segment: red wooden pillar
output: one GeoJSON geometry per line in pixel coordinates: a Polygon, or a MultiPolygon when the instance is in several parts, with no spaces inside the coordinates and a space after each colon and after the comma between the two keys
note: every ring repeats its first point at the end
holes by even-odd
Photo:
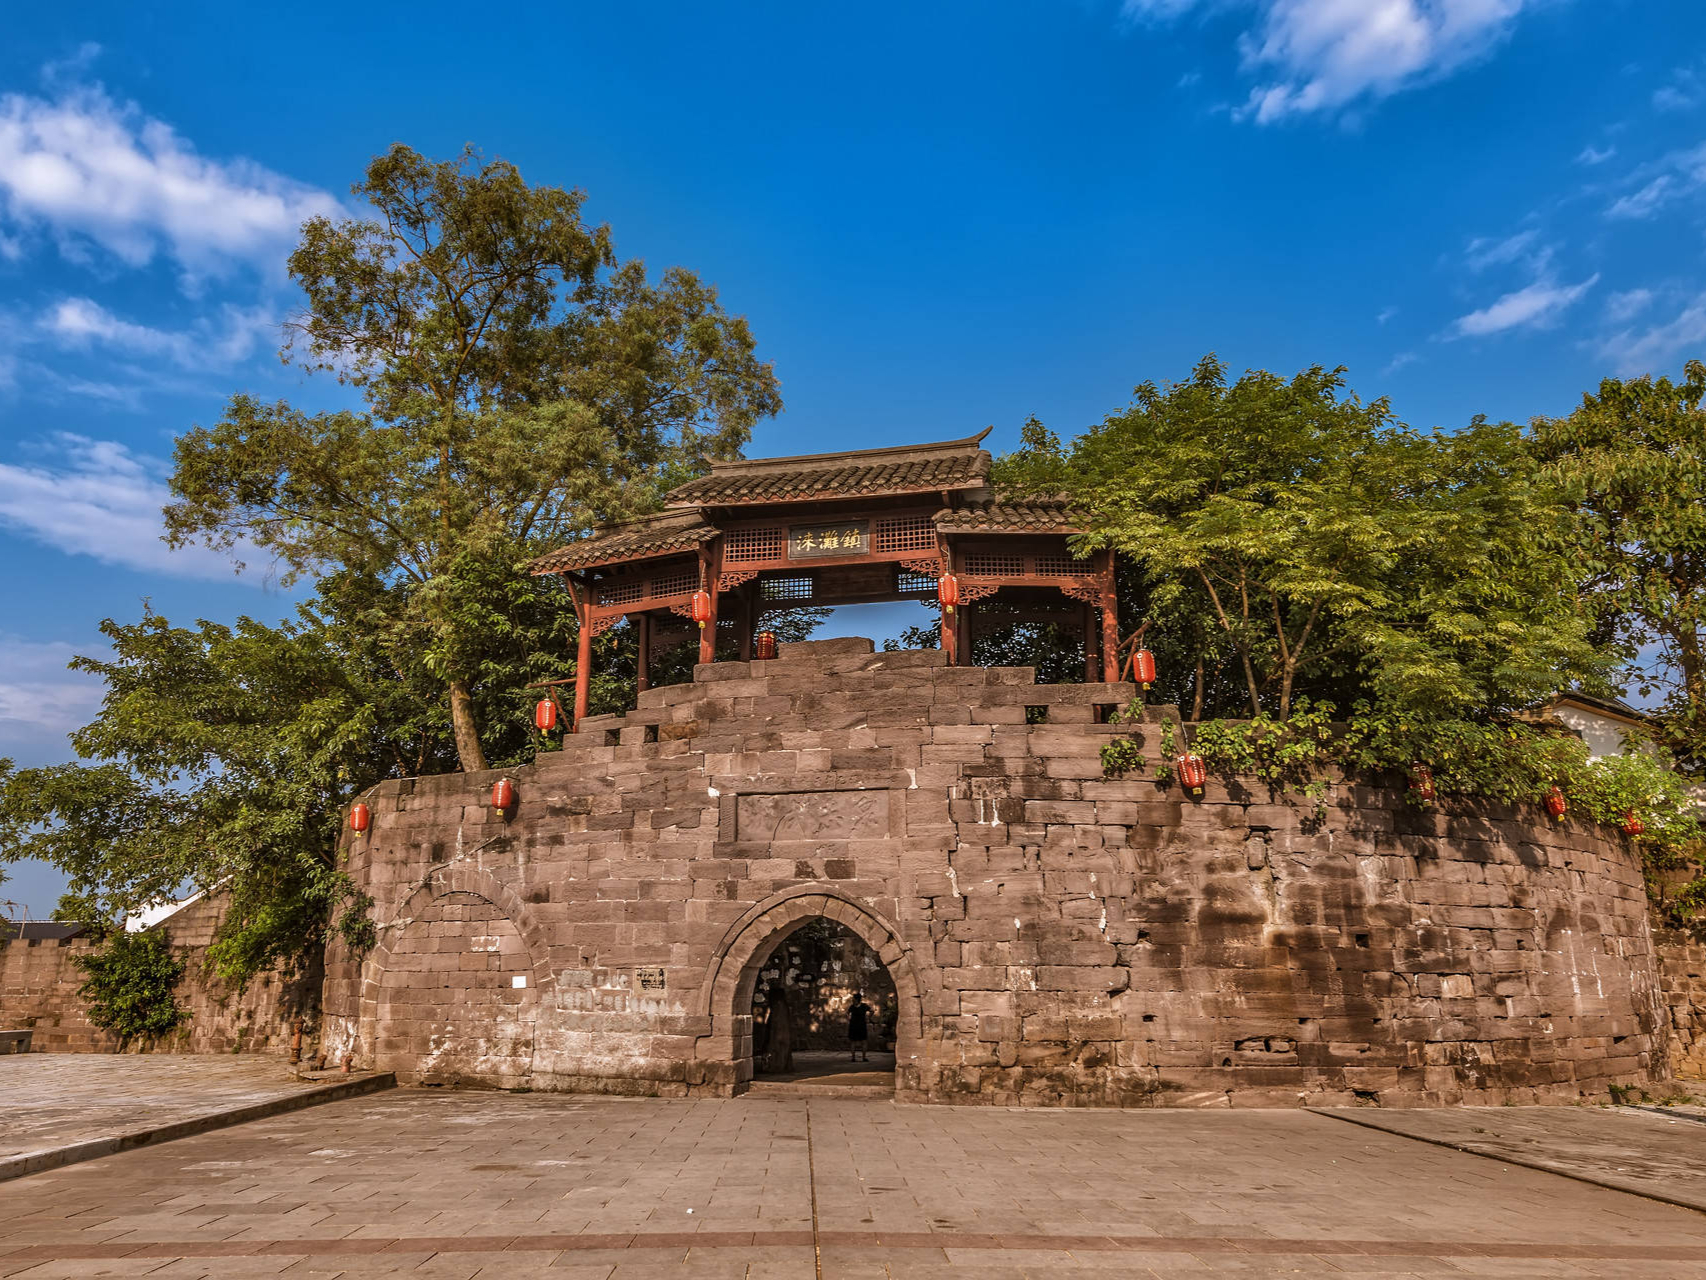
{"type": "MultiPolygon", "coordinates": [[[[958,666],[960,658],[959,652],[957,616],[948,612],[946,608],[939,605],[939,648],[944,652],[948,666],[958,666]]],[[[939,574],[944,575],[953,574],[955,567],[951,547],[945,538],[938,531],[939,574]]]]}
{"type": "Polygon", "coordinates": [[[652,630],[653,624],[650,615],[646,613],[641,613],[635,616],[637,636],[637,690],[644,693],[649,687],[649,666],[651,654],[652,630]]]}
{"type": "Polygon", "coordinates": [[[1112,549],[1102,552],[1100,607],[1101,628],[1102,679],[1110,684],[1119,680],[1119,665],[1118,644],[1119,626],[1114,556],[1112,549]]]}
{"type": "Polygon", "coordinates": [[[576,610],[578,621],[578,639],[575,675],[574,711],[571,732],[578,732],[581,723],[587,714],[591,663],[591,643],[590,588],[583,583],[578,591],[573,577],[565,575],[576,610]]]}
{"type": "Polygon", "coordinates": [[[1089,604],[1082,604],[1080,608],[1080,625],[1083,638],[1084,676],[1086,683],[1093,683],[1097,681],[1100,669],[1099,653],[1096,634],[1097,612],[1096,607],[1089,604]]]}

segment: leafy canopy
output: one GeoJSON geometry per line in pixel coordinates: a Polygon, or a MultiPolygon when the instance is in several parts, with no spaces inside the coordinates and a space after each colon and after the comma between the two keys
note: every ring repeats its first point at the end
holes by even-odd
{"type": "Polygon", "coordinates": [[[1559,488],[1574,517],[1571,528],[1579,575],[1603,619],[1606,634],[1636,661],[1635,675],[1643,693],[1661,695],[1660,725],[1668,746],[1697,772],[1706,769],[1706,409],[1706,364],[1690,360],[1680,384],[1666,378],[1606,379],[1568,417],[1535,419],[1531,434],[1547,480],[1559,488]]]}
{"type": "Polygon", "coordinates": [[[1002,461],[997,477],[1009,490],[1064,496],[1089,515],[1082,549],[1113,547],[1135,575],[1125,590],[1152,647],[1174,659],[1168,691],[1189,697],[1202,714],[1288,715],[1300,694],[1376,705],[1434,718],[1485,715],[1524,704],[1565,680],[1597,685],[1607,664],[1595,647],[1560,543],[1564,512],[1544,484],[1517,428],[1477,419],[1459,433],[1417,433],[1397,421],[1385,399],[1364,403],[1345,389],[1343,371],[1312,367],[1288,381],[1259,371],[1228,382],[1225,365],[1210,355],[1183,384],[1138,386],[1133,404],[1065,447],[1039,423],[1028,424],[1020,452],[1002,461]]]}
{"type": "Polygon", "coordinates": [[[366,619],[394,655],[440,681],[463,769],[485,768],[487,759],[476,703],[490,631],[503,626],[516,594],[530,594],[519,562],[601,523],[653,508],[662,488],[697,471],[703,458],[737,455],[755,421],[781,408],[774,373],[758,359],[746,322],[723,312],[715,290],[684,269],[671,268],[654,284],[639,261],[617,262],[607,229],[583,225],[580,192],[527,185],[513,165],[466,152],[456,161],[435,163],[400,145],[374,160],[355,190],[374,217],[310,220],[288,265],[308,301],[284,356],[360,388],[364,409],[317,413],[237,395],[214,426],[193,428],[178,440],[167,518],[168,539],[275,558],[287,580],[300,574],[341,575],[364,585],[366,619]]]}

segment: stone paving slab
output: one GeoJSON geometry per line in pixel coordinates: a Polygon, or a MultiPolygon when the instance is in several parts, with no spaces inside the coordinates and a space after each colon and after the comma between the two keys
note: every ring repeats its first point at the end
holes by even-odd
{"type": "Polygon", "coordinates": [[[1394,1134],[1561,1175],[1706,1212],[1706,1126],[1696,1114],[1659,1107],[1542,1107],[1534,1108],[1473,1108],[1420,1110],[1365,1108],[1314,1109],[1318,1114],[1394,1134]]]}
{"type": "Polygon", "coordinates": [[[388,1073],[298,1075],[283,1059],[259,1056],[28,1054],[0,1059],[0,1181],[119,1151],[392,1086],[395,1079],[388,1073]]]}
{"type": "Polygon", "coordinates": [[[1636,1280],[1706,1277],[1706,1215],[1302,1111],[1135,1112],[898,1106],[890,1102],[777,1099],[669,1100],[391,1090],[21,1179],[6,1185],[0,1225],[0,1278],[129,1275],[185,1277],[310,1276],[535,1277],[892,1280],[1249,1276],[1608,1277],[1636,1280]]]}

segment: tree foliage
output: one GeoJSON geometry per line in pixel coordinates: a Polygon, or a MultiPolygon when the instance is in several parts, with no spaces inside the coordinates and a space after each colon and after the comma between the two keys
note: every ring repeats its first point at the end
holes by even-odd
{"type": "Polygon", "coordinates": [[[172,1033],[189,1015],[177,1002],[175,992],[185,973],[185,962],[173,950],[164,931],[128,932],[121,929],[109,934],[99,949],[74,960],[87,977],[77,993],[85,999],[87,1015],[94,1025],[117,1034],[122,1045],[135,1038],[154,1038],[172,1033]]]}
{"type": "Polygon", "coordinates": [[[1536,419],[1532,425],[1534,446],[1545,465],[1544,476],[1561,491],[1573,515],[1572,542],[1585,588],[1601,613],[1606,633],[1634,662],[1633,674],[1643,693],[1661,698],[1660,722],[1666,743],[1696,772],[1706,770],[1706,409],[1706,364],[1690,360],[1681,383],[1664,378],[1606,379],[1568,417],[1536,419]]]}
{"type": "Polygon", "coordinates": [[[486,768],[485,727],[476,705],[493,634],[537,587],[516,570],[521,561],[601,523],[649,510],[665,487],[696,472],[703,458],[735,456],[757,420],[781,407],[774,374],[757,359],[746,322],[723,312],[714,289],[679,267],[651,282],[642,263],[616,261],[608,230],[583,225],[580,192],[527,185],[513,165],[466,152],[456,161],[434,163],[400,144],[374,160],[353,193],[372,208],[373,217],[310,220],[289,265],[308,302],[284,356],[360,388],[364,409],[316,413],[235,395],[218,424],[189,431],[178,440],[166,528],[175,545],[200,540],[242,556],[272,556],[285,573],[342,576],[363,595],[362,614],[397,663],[438,680],[447,704],[462,768],[486,768]]]}
{"type": "Polygon", "coordinates": [[[1301,694],[1442,718],[1494,714],[1523,704],[1565,680],[1602,688],[1607,662],[1592,642],[1590,616],[1577,599],[1561,535],[1564,512],[1545,486],[1517,428],[1478,419],[1457,433],[1417,432],[1398,422],[1384,399],[1365,403],[1346,391],[1343,371],[1312,367],[1288,381],[1259,371],[1228,382],[1225,366],[1211,355],[1182,384],[1138,386],[1133,404],[1066,446],[1037,422],[1026,425],[1022,450],[1003,461],[997,476],[1010,491],[1063,496],[1088,513],[1089,531],[1076,541],[1080,549],[1113,547],[1128,566],[1126,609],[1147,624],[1146,641],[1171,663],[1172,687],[1198,714],[1289,715],[1301,694]]]}

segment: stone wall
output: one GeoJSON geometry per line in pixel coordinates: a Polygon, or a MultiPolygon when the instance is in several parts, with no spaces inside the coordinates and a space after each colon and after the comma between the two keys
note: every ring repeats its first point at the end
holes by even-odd
{"type": "MultiPolygon", "coordinates": [[[[311,1035],[317,1026],[319,970],[290,981],[277,973],[262,973],[242,993],[225,990],[206,968],[206,952],[226,907],[223,898],[199,899],[153,927],[163,931],[187,964],[176,996],[190,1016],[172,1036],[126,1046],[128,1050],[182,1053],[247,1052],[287,1053],[290,1047],[292,1018],[304,1015],[311,1035]]],[[[32,1049],[38,1052],[117,1052],[119,1038],[90,1024],[78,990],[86,978],[74,959],[98,948],[86,935],[68,939],[14,940],[0,943],[0,1028],[30,1028],[32,1049]]]]}
{"type": "MultiPolygon", "coordinates": [[[[373,830],[346,843],[351,874],[375,898],[380,945],[364,958],[332,946],[325,981],[326,1049],[403,1076],[554,1089],[678,1095],[738,1093],[751,1077],[752,990],[761,966],[790,931],[817,917],[841,922],[876,951],[896,985],[897,1095],[946,1102],[1136,1105],[1449,1104],[1596,1098],[1664,1074],[1665,1022],[1638,857],[1621,835],[1501,805],[1411,808],[1399,793],[1339,785],[1321,812],[1236,782],[1213,781],[1200,799],[1147,778],[1104,778],[1098,748],[1134,728],[1101,722],[1134,693],[1130,685],[1036,686],[1030,669],[946,668],[935,651],[873,654],[867,641],[787,645],[776,661],[699,666],[694,684],[651,690],[628,716],[595,718],[532,766],[512,770],[520,802],[506,817],[488,806],[494,772],[387,783],[368,794],[373,830]]],[[[1136,726],[1154,770],[1158,734],[1136,726]]]]}
{"type": "Polygon", "coordinates": [[[1671,1071],[1678,1077],[1695,1081],[1706,1079],[1706,943],[1685,933],[1672,930],[1656,934],[1663,996],[1667,1012],[1668,1060],[1671,1071]]]}
{"type": "Polygon", "coordinates": [[[14,939],[0,942],[0,1029],[30,1029],[32,1051],[75,1052],[113,1051],[117,1040],[88,1023],[77,990],[85,977],[73,962],[74,957],[88,954],[94,947],[86,937],[14,939]]]}

